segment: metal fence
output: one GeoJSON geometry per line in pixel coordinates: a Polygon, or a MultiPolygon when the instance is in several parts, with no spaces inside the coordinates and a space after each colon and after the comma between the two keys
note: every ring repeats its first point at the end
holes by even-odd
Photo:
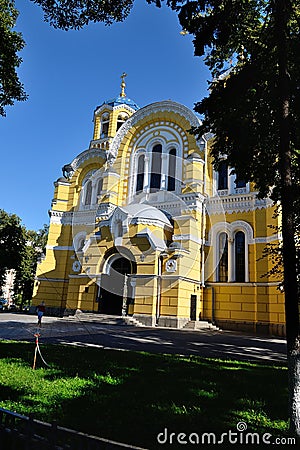
{"type": "Polygon", "coordinates": [[[120,449],[127,448],[141,450],[146,450],[137,447],[121,443],[90,435],[63,427],[53,423],[52,424],[40,421],[31,416],[27,417],[2,408],[0,408],[0,450],[77,450],[120,449]]]}

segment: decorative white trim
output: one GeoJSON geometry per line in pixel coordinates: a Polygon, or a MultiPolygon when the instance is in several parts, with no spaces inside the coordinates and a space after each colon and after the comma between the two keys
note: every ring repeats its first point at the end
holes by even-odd
{"type": "Polygon", "coordinates": [[[81,268],[81,264],[80,261],[77,260],[73,262],[72,269],[75,272],[80,272],[81,268]]]}
{"type": "MultiPolygon", "coordinates": [[[[151,104],[140,109],[131,116],[120,128],[116,134],[113,140],[107,155],[108,162],[111,166],[117,158],[118,150],[123,139],[130,129],[147,116],[166,111],[175,113],[183,117],[188,121],[191,126],[197,126],[201,123],[197,117],[193,113],[189,108],[176,102],[171,101],[167,100],[168,101],[164,101],[151,104]]],[[[172,122],[166,122],[166,125],[170,125],[172,122]]],[[[157,121],[156,124],[160,126],[160,121],[157,121]]],[[[200,149],[200,143],[198,140],[197,143],[200,149]]],[[[178,124],[177,126],[178,130],[179,128],[178,124]]]]}
{"type": "Polygon", "coordinates": [[[74,236],[73,237],[73,248],[74,248],[76,252],[81,251],[82,251],[82,249],[80,250],[78,249],[80,241],[82,241],[82,239],[85,243],[86,239],[86,235],[87,235],[86,231],[81,231],[74,236]]]}
{"type": "Polygon", "coordinates": [[[245,236],[245,282],[249,282],[249,263],[248,246],[255,243],[253,235],[253,229],[250,224],[244,221],[235,221],[231,223],[225,222],[219,222],[213,225],[209,231],[208,240],[206,244],[208,246],[213,246],[213,264],[214,270],[213,277],[213,281],[217,283],[218,275],[218,271],[220,259],[219,237],[221,233],[226,233],[228,237],[228,282],[235,282],[235,260],[234,241],[235,235],[238,231],[242,231],[245,236]]]}
{"type": "Polygon", "coordinates": [[[101,220],[101,226],[107,225],[103,223],[109,219],[109,218],[117,207],[115,204],[109,203],[103,203],[98,205],[98,208],[96,212],[96,218],[101,220]]]}
{"type": "Polygon", "coordinates": [[[235,221],[231,223],[227,222],[218,222],[213,225],[209,231],[208,237],[208,241],[206,243],[207,246],[211,246],[214,245],[217,234],[218,236],[222,232],[226,232],[230,240],[234,240],[234,234],[238,231],[243,231],[247,237],[248,244],[253,244],[255,243],[253,235],[253,230],[252,226],[248,223],[244,221],[235,221]]]}
{"type": "Polygon", "coordinates": [[[94,205],[94,208],[87,211],[77,211],[73,213],[73,216],[72,225],[95,225],[96,223],[96,216],[97,206],[99,205],[94,205]]]}
{"type": "Polygon", "coordinates": [[[196,243],[200,245],[201,245],[202,241],[203,240],[199,237],[194,235],[188,234],[183,234],[179,235],[173,235],[173,241],[191,241],[196,243]]]}
{"type": "Polygon", "coordinates": [[[156,219],[142,218],[137,216],[131,219],[130,224],[135,224],[133,225],[139,224],[152,225],[158,227],[167,229],[170,231],[174,230],[173,229],[173,228],[167,225],[166,224],[166,223],[158,219],[156,219]]]}
{"type": "MultiPolygon", "coordinates": [[[[114,253],[105,260],[103,266],[101,274],[106,275],[110,275],[111,273],[111,267],[114,261],[115,261],[119,259],[126,258],[120,253],[114,253]]],[[[127,258],[130,263],[132,269],[132,262],[131,260],[127,258]]],[[[95,274],[94,276],[100,276],[96,274],[95,274]]],[[[121,274],[120,274],[121,276],[123,275],[121,274]]],[[[129,273],[128,276],[130,276],[129,273]]]]}
{"type": "Polygon", "coordinates": [[[131,113],[135,113],[136,111],[135,109],[124,103],[114,106],[109,105],[105,103],[104,104],[96,108],[94,112],[94,116],[98,116],[101,115],[102,111],[106,110],[107,109],[111,111],[115,111],[121,109],[125,109],[129,112],[131,113]]]}
{"type": "Polygon", "coordinates": [[[44,277],[36,277],[35,280],[40,282],[41,281],[46,281],[51,283],[56,282],[69,282],[69,280],[67,279],[50,278],[44,277]]]}
{"type": "Polygon", "coordinates": [[[218,194],[216,196],[208,198],[206,204],[206,209],[208,214],[224,214],[239,213],[253,211],[259,209],[265,209],[274,205],[273,201],[269,198],[259,199],[256,197],[256,193],[233,195],[229,195],[226,191],[218,191],[218,194]],[[222,193],[224,192],[224,196],[222,193]]]}
{"type": "Polygon", "coordinates": [[[169,259],[165,264],[166,271],[169,273],[176,272],[177,268],[177,261],[174,259],[169,259]]]}
{"type": "Polygon", "coordinates": [[[106,159],[106,151],[102,149],[96,148],[90,148],[82,152],[71,162],[70,166],[72,167],[73,171],[73,173],[69,175],[71,177],[76,170],[86,161],[89,159],[93,158],[97,158],[101,159],[105,161],[106,159]]]}
{"type": "Polygon", "coordinates": [[[158,144],[162,145],[161,160],[161,181],[160,190],[167,191],[167,183],[169,172],[169,153],[171,149],[175,149],[176,153],[175,172],[175,191],[170,191],[179,194],[181,190],[182,170],[182,155],[184,146],[182,133],[186,134],[184,130],[178,131],[176,124],[164,121],[160,121],[159,123],[155,122],[145,126],[132,140],[132,149],[130,157],[130,169],[128,195],[128,202],[130,202],[142,192],[136,193],[136,188],[138,168],[138,161],[141,155],[145,156],[144,165],[144,173],[143,192],[150,193],[150,186],[152,167],[153,147],[158,144]]]}
{"type": "Polygon", "coordinates": [[[74,247],[72,246],[59,246],[51,245],[47,245],[46,248],[46,250],[61,251],[74,251],[74,247]]]}
{"type": "Polygon", "coordinates": [[[59,179],[54,182],[54,186],[56,187],[60,185],[66,186],[70,186],[71,184],[70,182],[66,180],[64,181],[63,181],[59,179]]]}
{"type": "Polygon", "coordinates": [[[49,212],[50,218],[50,222],[51,224],[62,225],[72,225],[73,213],[71,212],[64,212],[60,211],[50,210],[49,212]]]}
{"type": "Polygon", "coordinates": [[[270,236],[262,237],[256,237],[254,240],[256,244],[261,244],[261,243],[265,244],[270,243],[276,241],[282,241],[282,233],[277,233],[275,234],[270,236]]]}

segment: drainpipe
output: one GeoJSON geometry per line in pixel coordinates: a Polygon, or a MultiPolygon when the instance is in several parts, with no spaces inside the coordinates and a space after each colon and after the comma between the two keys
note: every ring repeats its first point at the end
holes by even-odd
{"type": "Polygon", "coordinates": [[[161,296],[161,284],[162,266],[162,257],[163,256],[159,255],[158,260],[158,265],[157,284],[157,291],[156,310],[156,326],[157,326],[159,321],[160,315],[161,296]]]}
{"type": "MultiPolygon", "coordinates": [[[[205,264],[204,266],[205,260],[205,206],[203,201],[201,211],[201,250],[200,248],[201,256],[200,260],[201,268],[200,266],[201,280],[202,293],[203,317],[204,315],[204,299],[205,277],[205,264]]],[[[206,194],[206,181],[207,159],[207,140],[202,137],[204,141],[204,156],[203,179],[203,194],[206,199],[207,192],[206,194]]]]}
{"type": "MultiPolygon", "coordinates": [[[[201,260],[202,264],[201,271],[201,284],[204,289],[205,285],[205,270],[204,270],[205,252],[205,206],[203,202],[202,204],[202,237],[201,235],[202,240],[201,245],[202,243],[201,252],[201,260]]],[[[203,137],[201,138],[205,141],[204,146],[204,158],[203,179],[203,194],[205,198],[207,197],[206,186],[207,186],[206,182],[207,160],[208,155],[207,154],[208,151],[207,146],[207,140],[203,137]]]]}

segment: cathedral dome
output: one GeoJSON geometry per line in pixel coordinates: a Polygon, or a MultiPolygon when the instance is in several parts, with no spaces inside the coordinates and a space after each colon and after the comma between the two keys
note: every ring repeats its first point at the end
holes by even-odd
{"type": "Polygon", "coordinates": [[[132,108],[136,111],[141,108],[131,99],[126,97],[119,96],[105,101],[104,101],[102,105],[99,106],[108,105],[113,107],[118,106],[123,104],[127,105],[132,108]]]}

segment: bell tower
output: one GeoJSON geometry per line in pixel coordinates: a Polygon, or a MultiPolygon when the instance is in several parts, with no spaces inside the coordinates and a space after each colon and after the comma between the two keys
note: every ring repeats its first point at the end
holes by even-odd
{"type": "Polygon", "coordinates": [[[107,151],[109,150],[111,142],[123,124],[127,121],[129,117],[137,111],[139,107],[134,101],[127,97],[125,90],[126,86],[125,79],[127,75],[124,71],[121,76],[121,86],[120,84],[121,91],[119,96],[105,101],[94,110],[94,126],[93,139],[90,144],[90,148],[100,148],[107,151]]]}

